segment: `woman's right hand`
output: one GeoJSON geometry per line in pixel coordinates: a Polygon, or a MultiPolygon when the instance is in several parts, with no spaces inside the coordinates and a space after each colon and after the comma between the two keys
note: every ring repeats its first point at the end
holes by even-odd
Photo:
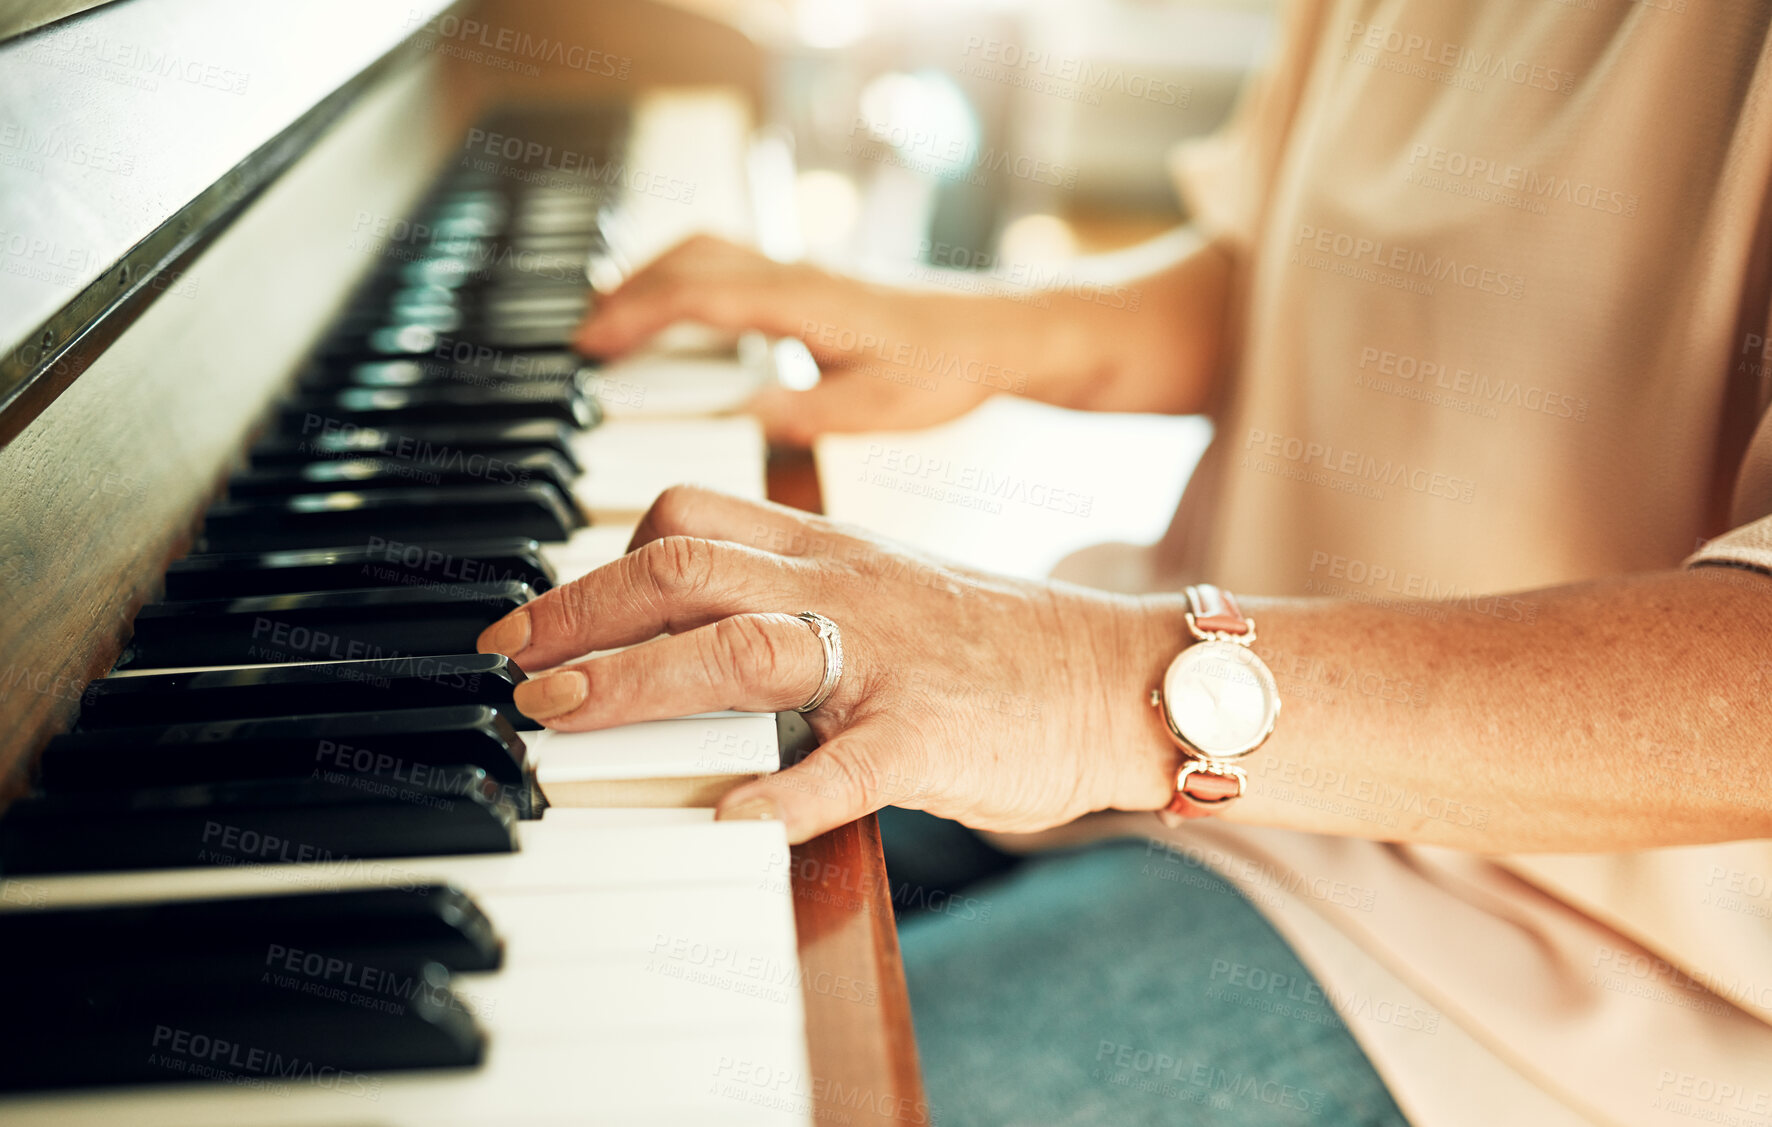
{"type": "Polygon", "coordinates": [[[769,387],[750,404],[774,442],[805,446],[823,432],[919,428],[956,418],[998,391],[1025,392],[1029,376],[1002,358],[1016,351],[1013,328],[976,316],[980,303],[946,294],[925,294],[871,285],[805,264],[779,263],[749,249],[703,234],[680,243],[598,300],[575,336],[575,345],[590,356],[613,357],[629,352],[672,323],[689,320],[732,332],[751,331],[803,340],[827,376],[808,392],[769,387]]]}

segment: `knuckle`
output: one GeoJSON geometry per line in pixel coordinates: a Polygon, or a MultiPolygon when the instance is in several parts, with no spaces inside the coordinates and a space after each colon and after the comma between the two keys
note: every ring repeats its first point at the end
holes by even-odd
{"type": "Polygon", "coordinates": [[[664,536],[687,534],[691,529],[700,491],[688,486],[676,485],[664,489],[654,501],[647,514],[647,521],[664,536]]]}
{"type": "Polygon", "coordinates": [[[709,289],[702,296],[699,313],[709,322],[718,326],[731,326],[743,321],[747,306],[746,295],[734,287],[720,286],[709,289]]]}
{"type": "Polygon", "coordinates": [[[656,306],[665,318],[671,321],[688,319],[697,312],[699,288],[681,277],[673,277],[659,287],[655,298],[656,306]]]}
{"type": "Polygon", "coordinates": [[[713,565],[711,542],[684,535],[670,535],[647,543],[635,556],[648,583],[656,594],[666,601],[677,601],[693,596],[706,588],[711,578],[713,565]]]}
{"type": "Polygon", "coordinates": [[[721,620],[713,628],[712,666],[711,675],[719,681],[732,684],[748,694],[755,695],[772,693],[779,686],[786,667],[786,658],[778,634],[763,616],[741,615],[721,620]]]}
{"type": "Polygon", "coordinates": [[[537,640],[551,637],[572,638],[580,636],[592,623],[591,594],[588,583],[578,580],[548,593],[531,604],[531,614],[537,640]]]}

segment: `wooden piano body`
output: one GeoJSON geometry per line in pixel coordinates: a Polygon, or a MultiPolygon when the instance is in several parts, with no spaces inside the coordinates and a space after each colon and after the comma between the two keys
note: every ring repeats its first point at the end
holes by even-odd
{"type": "MultiPolygon", "coordinates": [[[[315,0],[296,6],[232,0],[123,0],[0,44],[0,426],[0,771],[8,800],[28,790],[35,756],[76,717],[85,685],[111,667],[169,560],[181,555],[257,427],[376,256],[379,241],[461,149],[463,133],[494,102],[552,100],[636,103],[665,87],[722,87],[727,104],[754,111],[764,84],[765,53],[731,25],[683,6],[522,0],[456,6],[434,0],[384,5],[315,0]]],[[[926,1122],[876,825],[871,817],[793,850],[792,876],[810,1070],[794,1083],[813,1120],[926,1122]]],[[[683,137],[654,150],[662,167],[630,170],[652,180],[675,177],[742,223],[748,208],[742,169],[717,168],[721,137],[683,137]]],[[[803,463],[772,475],[771,491],[798,499],[817,496],[803,463]]],[[[598,1092],[584,1092],[584,1122],[598,1122],[598,1092]]],[[[11,1014],[9,1024],[28,1033],[29,1015],[11,1014]]]]}

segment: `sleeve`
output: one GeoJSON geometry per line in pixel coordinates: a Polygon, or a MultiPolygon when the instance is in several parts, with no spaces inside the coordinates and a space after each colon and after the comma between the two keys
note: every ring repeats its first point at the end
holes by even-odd
{"type": "Polygon", "coordinates": [[[1687,567],[1710,565],[1748,568],[1772,575],[1772,64],[1763,52],[1751,91],[1737,121],[1737,157],[1731,175],[1736,182],[1758,185],[1760,193],[1750,226],[1741,233],[1748,248],[1744,293],[1734,339],[1740,345],[1721,403],[1714,493],[1728,504],[1712,521],[1709,527],[1730,529],[1706,542],[1684,561],[1687,567]]]}
{"type": "Polygon", "coordinates": [[[1326,0],[1286,0],[1270,57],[1247,84],[1226,123],[1214,134],[1184,142],[1169,153],[1168,165],[1193,225],[1206,237],[1247,247],[1253,240],[1268,201],[1286,139],[1316,58],[1329,4],[1326,0]]]}
{"type": "Polygon", "coordinates": [[[1734,482],[1730,517],[1738,526],[1707,542],[1685,561],[1685,566],[1731,566],[1749,568],[1772,574],[1772,410],[1763,413],[1749,443],[1734,482]]]}

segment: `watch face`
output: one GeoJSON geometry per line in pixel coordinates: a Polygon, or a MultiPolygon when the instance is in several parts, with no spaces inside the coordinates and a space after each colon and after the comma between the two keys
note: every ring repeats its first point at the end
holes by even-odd
{"type": "Polygon", "coordinates": [[[1245,646],[1219,641],[1205,641],[1186,648],[1173,660],[1163,679],[1163,701],[1167,721],[1172,731],[1199,753],[1212,758],[1227,759],[1244,755],[1258,748],[1273,729],[1279,706],[1278,688],[1267,666],[1245,646]]]}

